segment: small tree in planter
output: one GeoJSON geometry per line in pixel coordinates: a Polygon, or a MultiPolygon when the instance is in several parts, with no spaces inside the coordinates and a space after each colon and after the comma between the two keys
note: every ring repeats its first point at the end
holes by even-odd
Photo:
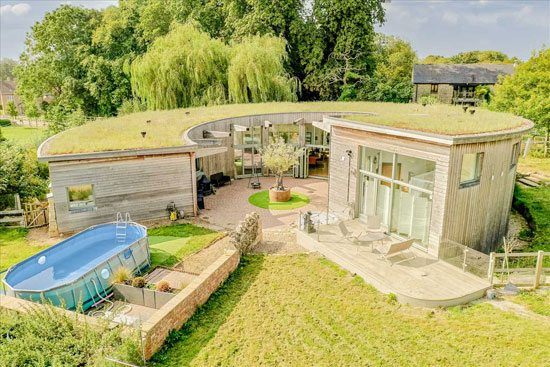
{"type": "Polygon", "coordinates": [[[283,186],[283,174],[297,162],[301,154],[301,149],[297,150],[294,146],[285,143],[281,137],[273,141],[267,146],[261,149],[260,152],[263,164],[275,174],[276,178],[275,184],[269,191],[270,201],[281,202],[290,200],[290,189],[283,186]]]}

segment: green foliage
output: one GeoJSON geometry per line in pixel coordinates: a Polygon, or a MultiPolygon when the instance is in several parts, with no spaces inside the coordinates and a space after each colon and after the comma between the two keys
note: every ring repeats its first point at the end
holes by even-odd
{"type": "Polygon", "coordinates": [[[75,317],[65,313],[60,312],[53,307],[37,308],[30,309],[28,313],[17,313],[0,308],[0,352],[3,366],[27,366],[31,367],[54,366],[105,366],[105,356],[115,358],[136,364],[141,364],[141,357],[138,332],[125,332],[121,327],[109,328],[106,322],[95,327],[90,327],[75,317]]]}
{"type": "Polygon", "coordinates": [[[111,277],[111,280],[116,283],[125,283],[132,280],[133,278],[133,274],[131,270],[125,266],[121,266],[114,270],[114,271],[111,277]]]}
{"type": "Polygon", "coordinates": [[[483,64],[492,63],[513,63],[519,60],[516,57],[510,58],[504,53],[497,51],[470,51],[468,52],[462,52],[456,55],[449,57],[445,57],[437,55],[429,55],[420,62],[424,64],[475,64],[479,63],[483,64]]]}
{"type": "Polygon", "coordinates": [[[533,232],[533,239],[528,248],[522,249],[527,252],[541,250],[550,252],[550,187],[544,187],[530,188],[522,187],[518,185],[515,189],[513,202],[514,208],[530,221],[530,225],[533,232]]]}
{"type": "Polygon", "coordinates": [[[3,136],[2,131],[0,128],[0,143],[6,140],[7,139],[3,136]]]}
{"type": "Polygon", "coordinates": [[[33,198],[35,197],[40,198],[44,197],[48,189],[48,171],[44,169],[44,165],[37,162],[36,154],[36,150],[26,150],[7,141],[0,143],[0,195],[18,193],[22,199],[33,198]]]}
{"type": "Polygon", "coordinates": [[[300,46],[301,52],[301,62],[305,65],[304,70],[306,75],[303,81],[306,88],[317,93],[324,99],[335,99],[339,97],[342,91],[342,86],[346,85],[346,78],[349,73],[354,73],[362,75],[372,75],[376,65],[376,61],[373,51],[375,36],[374,25],[384,23],[384,9],[380,0],[348,0],[344,1],[316,0],[313,4],[310,16],[306,17],[306,22],[302,30],[303,42],[300,46]]]}
{"type": "Polygon", "coordinates": [[[440,103],[440,100],[438,96],[436,95],[424,95],[419,98],[419,104],[424,105],[435,105],[440,103]]]}
{"type": "Polygon", "coordinates": [[[308,196],[304,194],[296,192],[291,192],[291,197],[289,201],[283,202],[271,202],[269,198],[269,190],[265,190],[253,194],[247,199],[251,204],[258,207],[271,210],[289,210],[299,208],[308,204],[310,200],[308,196]]]}
{"type": "Polygon", "coordinates": [[[12,118],[16,118],[18,114],[18,111],[14,101],[12,100],[7,103],[7,111],[8,115],[12,117],[12,118]]]}
{"type": "Polygon", "coordinates": [[[141,102],[138,98],[131,98],[133,99],[128,99],[124,101],[118,110],[118,115],[125,115],[137,112],[143,112],[147,110],[147,108],[146,104],[141,102]]]}
{"type": "Polygon", "coordinates": [[[182,223],[178,224],[174,224],[148,229],[148,236],[160,236],[183,237],[190,237],[203,235],[208,234],[214,233],[216,232],[207,228],[196,226],[190,223],[182,223]]]}
{"type": "Polygon", "coordinates": [[[513,302],[523,305],[531,311],[544,316],[550,316],[550,292],[548,289],[544,290],[522,290],[518,296],[511,298],[513,302]]]}
{"type": "Polygon", "coordinates": [[[285,51],[286,43],[284,39],[267,36],[255,36],[251,37],[244,37],[242,41],[233,45],[228,70],[228,83],[229,101],[239,103],[279,101],[296,101],[296,81],[290,78],[284,70],[284,62],[287,56],[285,51]]]}
{"type": "Polygon", "coordinates": [[[300,149],[296,149],[294,146],[285,143],[285,140],[281,137],[279,137],[268,145],[260,149],[261,156],[264,167],[268,168],[276,177],[276,181],[274,187],[277,190],[281,191],[285,190],[283,183],[283,174],[287,171],[295,164],[296,164],[300,156],[304,152],[300,149]]]}
{"type": "Polygon", "coordinates": [[[17,61],[9,58],[2,58],[0,61],[0,80],[14,80],[15,76],[13,72],[13,70],[17,65],[17,61]]]}
{"type": "Polygon", "coordinates": [[[375,46],[376,69],[371,77],[366,77],[358,88],[357,99],[362,100],[406,103],[411,100],[413,93],[413,85],[411,82],[411,78],[413,66],[416,60],[416,54],[411,45],[398,37],[386,36],[379,34],[376,39],[375,46]]]}
{"type": "Polygon", "coordinates": [[[131,80],[134,93],[146,102],[149,109],[165,109],[212,104],[221,104],[226,102],[228,53],[229,49],[223,42],[213,39],[207,34],[200,31],[192,24],[176,25],[169,34],[156,40],[146,53],[134,61],[131,66],[131,80]]]}
{"type": "Polygon", "coordinates": [[[490,108],[498,111],[508,111],[532,120],[541,130],[550,131],[550,48],[546,48],[534,53],[530,59],[526,62],[517,66],[514,74],[500,79],[498,84],[495,85],[495,95],[490,104],[490,108]]]}
{"type": "Polygon", "coordinates": [[[0,127],[6,127],[11,126],[11,120],[7,119],[0,119],[0,127]]]}
{"type": "Polygon", "coordinates": [[[475,96],[480,100],[483,102],[490,103],[492,96],[492,91],[490,86],[488,85],[478,85],[475,89],[475,96]]]}

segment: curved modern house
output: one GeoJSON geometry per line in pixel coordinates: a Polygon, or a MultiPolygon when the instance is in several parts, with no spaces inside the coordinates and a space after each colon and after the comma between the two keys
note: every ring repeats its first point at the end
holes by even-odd
{"type": "Polygon", "coordinates": [[[260,114],[220,119],[199,124],[185,131],[182,146],[56,155],[47,155],[47,140],[39,149],[39,159],[50,163],[52,212],[55,216],[50,224],[53,231],[70,232],[110,220],[118,212],[129,212],[135,221],[166,217],[166,206],[171,202],[191,216],[197,213],[197,175],[221,172],[236,179],[265,173],[258,150],[273,137],[280,137],[290,144],[303,148],[304,153],[299,162],[288,174],[298,178],[319,177],[329,180],[329,210],[342,217],[366,218],[373,215],[377,216],[385,230],[398,238],[414,238],[417,246],[436,256],[443,241],[450,240],[486,252],[494,250],[500,243],[507,230],[521,136],[534,126],[527,121],[513,128],[489,133],[453,135],[422,132],[422,128],[415,129],[387,126],[364,121],[356,115],[373,115],[366,112],[319,111],[260,114]],[[83,191],[91,193],[86,197],[77,194],[83,191]]]}

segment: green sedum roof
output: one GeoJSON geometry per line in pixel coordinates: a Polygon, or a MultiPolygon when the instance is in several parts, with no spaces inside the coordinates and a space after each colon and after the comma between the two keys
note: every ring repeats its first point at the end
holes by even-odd
{"type": "Polygon", "coordinates": [[[237,104],[158,111],[150,111],[99,120],[63,132],[48,141],[42,152],[49,155],[96,152],[115,150],[168,147],[184,145],[183,135],[184,131],[198,124],[213,120],[239,116],[270,113],[326,111],[339,111],[370,112],[378,114],[374,116],[362,115],[344,117],[351,120],[420,131],[448,135],[459,135],[501,131],[520,127],[529,124],[526,120],[510,114],[493,112],[478,107],[475,114],[464,113],[461,107],[446,105],[435,105],[423,106],[416,104],[405,104],[362,102],[317,102],[289,103],[237,104]],[[142,130],[147,132],[145,139],[141,134],[142,130]]]}

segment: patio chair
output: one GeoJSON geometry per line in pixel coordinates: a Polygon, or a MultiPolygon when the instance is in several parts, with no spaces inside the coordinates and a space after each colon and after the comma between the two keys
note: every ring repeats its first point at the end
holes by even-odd
{"type": "Polygon", "coordinates": [[[379,257],[392,265],[394,264],[390,261],[389,262],[389,257],[399,254],[405,251],[412,253],[413,257],[406,259],[407,260],[411,260],[417,257],[410,249],[416,239],[410,239],[402,242],[392,243],[387,245],[378,251],[383,255],[379,257]]]}
{"type": "Polygon", "coordinates": [[[357,245],[359,237],[364,233],[362,232],[355,232],[349,231],[343,221],[340,221],[338,224],[340,230],[343,236],[349,241],[357,245]]]}
{"type": "Polygon", "coordinates": [[[367,228],[367,232],[383,232],[383,228],[382,230],[381,225],[380,219],[378,216],[374,215],[369,215],[367,218],[367,225],[366,223],[367,228]]]}

